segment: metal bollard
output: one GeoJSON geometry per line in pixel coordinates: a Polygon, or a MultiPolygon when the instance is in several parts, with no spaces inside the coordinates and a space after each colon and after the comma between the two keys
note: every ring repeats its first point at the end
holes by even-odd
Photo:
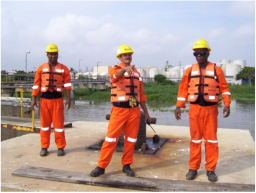
{"type": "MultiPolygon", "coordinates": [[[[135,148],[135,150],[141,149],[140,148],[145,146],[146,142],[146,123],[144,121],[145,115],[143,111],[141,111],[140,123],[137,139],[137,141],[134,148],[135,148]]],[[[117,146],[122,145],[124,144],[124,140],[123,131],[121,135],[119,138],[118,142],[117,146]]],[[[156,123],[156,118],[152,118],[151,116],[151,123],[154,124],[156,123]]],[[[106,116],[106,120],[110,120],[110,114],[107,114],[106,116]]]]}

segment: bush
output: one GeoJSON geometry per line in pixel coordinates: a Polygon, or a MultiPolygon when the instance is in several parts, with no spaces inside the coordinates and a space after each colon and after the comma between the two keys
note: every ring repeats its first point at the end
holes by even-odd
{"type": "Polygon", "coordinates": [[[161,74],[158,74],[154,76],[154,81],[158,83],[164,83],[166,81],[166,77],[165,76],[161,74]]]}

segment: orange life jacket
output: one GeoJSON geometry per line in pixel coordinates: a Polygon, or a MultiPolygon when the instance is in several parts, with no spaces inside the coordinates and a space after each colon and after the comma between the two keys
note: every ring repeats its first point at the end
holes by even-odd
{"type": "Polygon", "coordinates": [[[190,79],[188,91],[188,101],[191,102],[195,102],[198,98],[199,95],[203,95],[204,100],[208,102],[213,102],[215,103],[219,101],[219,84],[217,78],[215,67],[216,64],[212,63],[208,63],[206,67],[204,75],[201,74],[199,64],[197,63],[198,64],[193,64],[192,67],[190,75],[190,79]]]}
{"type": "Polygon", "coordinates": [[[132,74],[132,76],[131,76],[126,72],[125,71],[124,77],[117,81],[118,82],[111,83],[111,102],[126,102],[128,101],[130,96],[134,96],[135,97],[137,102],[140,102],[140,85],[141,77],[137,69],[135,69],[132,74]]]}
{"type": "Polygon", "coordinates": [[[51,71],[48,63],[44,63],[43,65],[42,74],[41,88],[41,92],[45,92],[50,88],[58,92],[63,92],[64,84],[63,72],[64,73],[63,65],[59,63],[55,66],[54,67],[53,71],[51,71]]]}

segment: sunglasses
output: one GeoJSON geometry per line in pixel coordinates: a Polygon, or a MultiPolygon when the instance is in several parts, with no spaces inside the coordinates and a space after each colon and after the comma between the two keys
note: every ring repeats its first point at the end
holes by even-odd
{"type": "Polygon", "coordinates": [[[204,56],[209,52],[207,51],[196,51],[192,54],[197,57],[200,53],[200,56],[204,56]]]}

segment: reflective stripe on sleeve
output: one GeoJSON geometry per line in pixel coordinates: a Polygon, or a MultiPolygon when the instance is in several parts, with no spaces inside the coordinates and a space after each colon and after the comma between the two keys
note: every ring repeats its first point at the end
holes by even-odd
{"type": "Polygon", "coordinates": [[[127,141],[134,142],[134,144],[137,140],[137,138],[132,138],[128,137],[127,140],[127,141]]]}
{"type": "Polygon", "coordinates": [[[58,132],[64,132],[64,129],[56,129],[55,127],[55,131],[58,132]]]}
{"type": "Polygon", "coordinates": [[[186,98],[180,97],[178,97],[177,100],[184,101],[186,101],[186,98]]]}
{"type": "Polygon", "coordinates": [[[49,127],[41,127],[42,132],[43,131],[45,131],[49,130],[49,127]]]}
{"type": "Polygon", "coordinates": [[[110,138],[106,137],[105,140],[105,141],[110,142],[116,142],[116,138],[110,138]]]}
{"type": "Polygon", "coordinates": [[[64,84],[64,87],[70,87],[71,85],[71,83],[68,83],[64,84]]]}
{"type": "Polygon", "coordinates": [[[40,88],[39,87],[38,85],[35,85],[31,88],[36,89],[40,88]]]}
{"type": "Polygon", "coordinates": [[[113,78],[116,79],[115,73],[114,75],[113,73],[113,78]]]}
{"type": "Polygon", "coordinates": [[[139,77],[139,81],[142,81],[142,79],[143,78],[139,77]]]}
{"type": "Polygon", "coordinates": [[[231,93],[229,92],[224,92],[221,94],[231,95],[231,93]]]}

